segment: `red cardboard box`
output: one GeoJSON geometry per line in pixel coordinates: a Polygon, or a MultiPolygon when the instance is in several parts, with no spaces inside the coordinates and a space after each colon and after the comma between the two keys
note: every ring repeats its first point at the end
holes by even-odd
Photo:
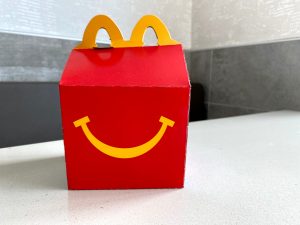
{"type": "Polygon", "coordinates": [[[120,32],[112,20],[105,16],[100,15],[93,18],[87,27],[83,38],[83,42],[72,51],[66,65],[59,85],[61,105],[68,185],[69,189],[117,189],[140,188],[178,188],[183,187],[185,166],[190,87],[182,46],[171,38],[165,26],[156,16],[145,16],[137,24],[133,31],[130,41],[124,41],[120,32]],[[112,48],[94,49],[97,31],[101,28],[106,28],[111,38],[112,48]],[[145,31],[148,26],[152,26],[158,37],[158,46],[143,47],[142,39],[145,31]]]}

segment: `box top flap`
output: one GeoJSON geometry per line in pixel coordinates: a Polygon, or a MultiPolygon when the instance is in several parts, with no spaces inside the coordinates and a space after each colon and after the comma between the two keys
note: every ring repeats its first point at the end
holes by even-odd
{"type": "Polygon", "coordinates": [[[188,75],[183,52],[181,45],[172,45],[168,46],[135,47],[125,48],[87,49],[74,49],[71,53],[63,73],[60,83],[63,86],[121,86],[128,87],[132,86],[143,87],[189,87],[189,82],[188,75]]]}

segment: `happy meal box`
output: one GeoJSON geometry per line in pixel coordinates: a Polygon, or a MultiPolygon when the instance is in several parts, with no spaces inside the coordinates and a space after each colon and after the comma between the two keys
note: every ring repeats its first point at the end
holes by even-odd
{"type": "Polygon", "coordinates": [[[91,20],[85,30],[82,43],[73,49],[67,62],[59,84],[68,185],[68,189],[118,189],[141,188],[183,188],[185,166],[190,87],[186,65],[181,44],[171,39],[170,35],[165,25],[157,17],[149,15],[142,17],[135,26],[129,41],[124,41],[121,33],[116,25],[108,16],[98,15],[91,20]],[[111,48],[97,48],[95,41],[98,30],[103,28],[107,31],[111,39],[111,48]],[[148,27],[152,27],[158,37],[158,46],[144,47],[143,42],[144,33],[148,27]]]}

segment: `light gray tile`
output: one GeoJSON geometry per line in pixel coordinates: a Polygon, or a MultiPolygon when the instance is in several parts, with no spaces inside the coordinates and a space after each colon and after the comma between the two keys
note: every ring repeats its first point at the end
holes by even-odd
{"type": "Polygon", "coordinates": [[[300,41],[290,41],[284,42],[251,46],[214,50],[213,57],[213,65],[211,83],[211,96],[210,100],[211,102],[242,107],[255,108],[263,110],[291,109],[300,110],[300,66],[297,62],[300,58],[300,41]]]}
{"type": "Polygon", "coordinates": [[[73,48],[75,48],[80,42],[81,41],[67,40],[60,40],[61,42],[61,46],[63,50],[64,48],[66,52],[64,53],[67,53],[69,56],[69,54],[73,48]]]}
{"type": "Polygon", "coordinates": [[[237,116],[250,114],[262,112],[264,111],[254,109],[237,107],[224,105],[218,104],[208,103],[208,119],[224,118],[225,117],[237,116]]]}
{"type": "MultiPolygon", "coordinates": [[[[49,81],[57,81],[60,79],[61,73],[71,51],[80,41],[66,40],[53,38],[29,36],[16,34],[0,33],[0,81],[12,82],[49,81]]],[[[107,44],[99,43],[98,47],[105,47],[110,46],[107,44]]]]}
{"type": "Polygon", "coordinates": [[[26,82],[34,81],[37,82],[56,82],[60,79],[62,71],[62,69],[60,68],[39,67],[25,66],[5,66],[7,67],[2,66],[1,68],[0,66],[0,82],[21,82],[19,81],[26,82]]]}
{"type": "Polygon", "coordinates": [[[52,38],[38,37],[14,34],[0,33],[0,81],[58,81],[60,77],[63,68],[70,52],[76,43],[75,41],[63,40],[52,38]]]}
{"type": "Polygon", "coordinates": [[[0,66],[19,66],[36,67],[63,68],[68,55],[72,48],[65,44],[63,45],[64,42],[74,42],[72,41],[50,38],[29,36],[23,35],[12,34],[0,33],[0,66]]]}
{"type": "Polygon", "coordinates": [[[206,50],[204,51],[196,51],[191,53],[191,68],[192,66],[191,73],[191,81],[194,83],[200,83],[204,88],[204,93],[205,97],[204,98],[206,102],[209,98],[210,75],[211,69],[211,65],[212,51],[210,50],[206,50]]]}

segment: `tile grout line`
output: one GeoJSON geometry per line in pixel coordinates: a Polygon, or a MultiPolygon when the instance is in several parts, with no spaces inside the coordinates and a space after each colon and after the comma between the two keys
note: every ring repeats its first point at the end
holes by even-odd
{"type": "Polygon", "coordinates": [[[218,106],[222,106],[231,108],[235,108],[246,109],[258,111],[266,111],[263,109],[255,108],[251,107],[248,107],[233,105],[221,103],[210,102],[206,102],[204,103],[218,106]]]}
{"type": "Polygon", "coordinates": [[[209,104],[211,97],[211,85],[212,79],[213,63],[213,56],[214,52],[215,51],[211,50],[210,55],[210,59],[209,74],[208,90],[207,103],[207,116],[209,113],[209,104]]]}

